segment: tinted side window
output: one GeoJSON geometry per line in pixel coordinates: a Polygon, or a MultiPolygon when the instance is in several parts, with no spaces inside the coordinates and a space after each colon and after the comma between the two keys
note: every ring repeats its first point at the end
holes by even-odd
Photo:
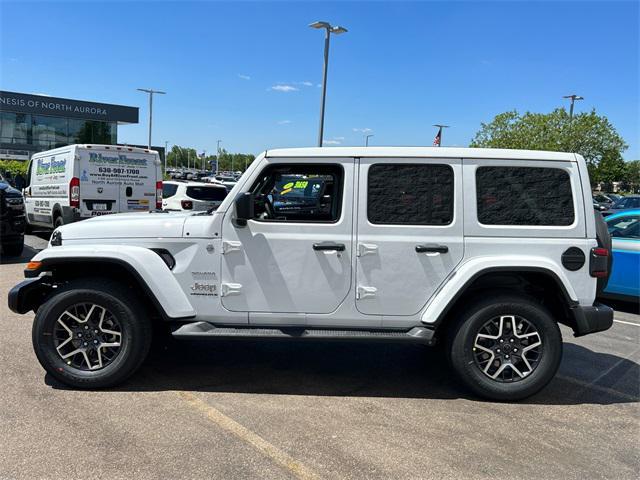
{"type": "Polygon", "coordinates": [[[375,164],[370,167],[368,175],[368,202],[367,212],[368,220],[374,224],[446,225],[451,223],[453,218],[454,190],[454,178],[452,168],[447,165],[425,164],[375,164]]]}
{"type": "Polygon", "coordinates": [[[163,186],[163,198],[169,198],[175,195],[177,191],[178,186],[174,184],[170,184],[164,183],[163,186]]]}
{"type": "Polygon", "coordinates": [[[570,178],[566,171],[555,168],[517,167],[479,167],[476,174],[478,219],[480,223],[488,225],[566,226],[571,225],[574,221],[574,212],[570,178]]]}

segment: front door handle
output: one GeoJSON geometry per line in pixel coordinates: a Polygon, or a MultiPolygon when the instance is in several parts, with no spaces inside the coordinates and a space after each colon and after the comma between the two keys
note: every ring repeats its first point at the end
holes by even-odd
{"type": "Polygon", "coordinates": [[[345,251],[345,245],[341,243],[327,242],[320,243],[313,243],[313,249],[317,251],[345,251]]]}
{"type": "Polygon", "coordinates": [[[416,245],[414,250],[418,253],[448,253],[448,248],[446,245],[428,244],[424,244],[420,245],[416,245]]]}

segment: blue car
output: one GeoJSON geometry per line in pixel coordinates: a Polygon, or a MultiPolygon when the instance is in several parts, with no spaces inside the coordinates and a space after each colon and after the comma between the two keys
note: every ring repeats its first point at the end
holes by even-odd
{"type": "Polygon", "coordinates": [[[610,298],[636,302],[640,302],[640,209],[632,209],[613,214],[605,218],[612,241],[613,257],[612,272],[603,295],[610,298]]]}

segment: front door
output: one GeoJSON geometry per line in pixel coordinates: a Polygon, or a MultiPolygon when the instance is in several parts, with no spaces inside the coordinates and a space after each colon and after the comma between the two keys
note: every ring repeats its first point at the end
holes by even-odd
{"type": "Polygon", "coordinates": [[[221,296],[223,305],[227,310],[249,312],[249,323],[305,324],[306,313],[325,314],[333,312],[348,298],[352,280],[352,216],[354,169],[353,161],[343,164],[331,159],[267,159],[264,166],[246,188],[255,195],[255,217],[242,227],[234,223],[235,208],[231,207],[225,216],[223,227],[221,296]]]}
{"type": "Polygon", "coordinates": [[[430,298],[463,257],[463,238],[462,203],[455,200],[461,197],[461,160],[419,159],[387,159],[363,158],[360,162],[358,197],[356,283],[356,306],[361,313],[383,315],[383,325],[393,325],[393,319],[385,320],[384,316],[410,316],[418,314],[430,298]]]}

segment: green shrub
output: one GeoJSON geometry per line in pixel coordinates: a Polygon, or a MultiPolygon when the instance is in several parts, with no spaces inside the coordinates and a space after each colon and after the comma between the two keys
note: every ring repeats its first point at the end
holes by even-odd
{"type": "Polygon", "coordinates": [[[14,178],[19,172],[22,176],[26,177],[28,162],[24,161],[8,160],[0,160],[0,172],[4,173],[9,172],[14,178]]]}

